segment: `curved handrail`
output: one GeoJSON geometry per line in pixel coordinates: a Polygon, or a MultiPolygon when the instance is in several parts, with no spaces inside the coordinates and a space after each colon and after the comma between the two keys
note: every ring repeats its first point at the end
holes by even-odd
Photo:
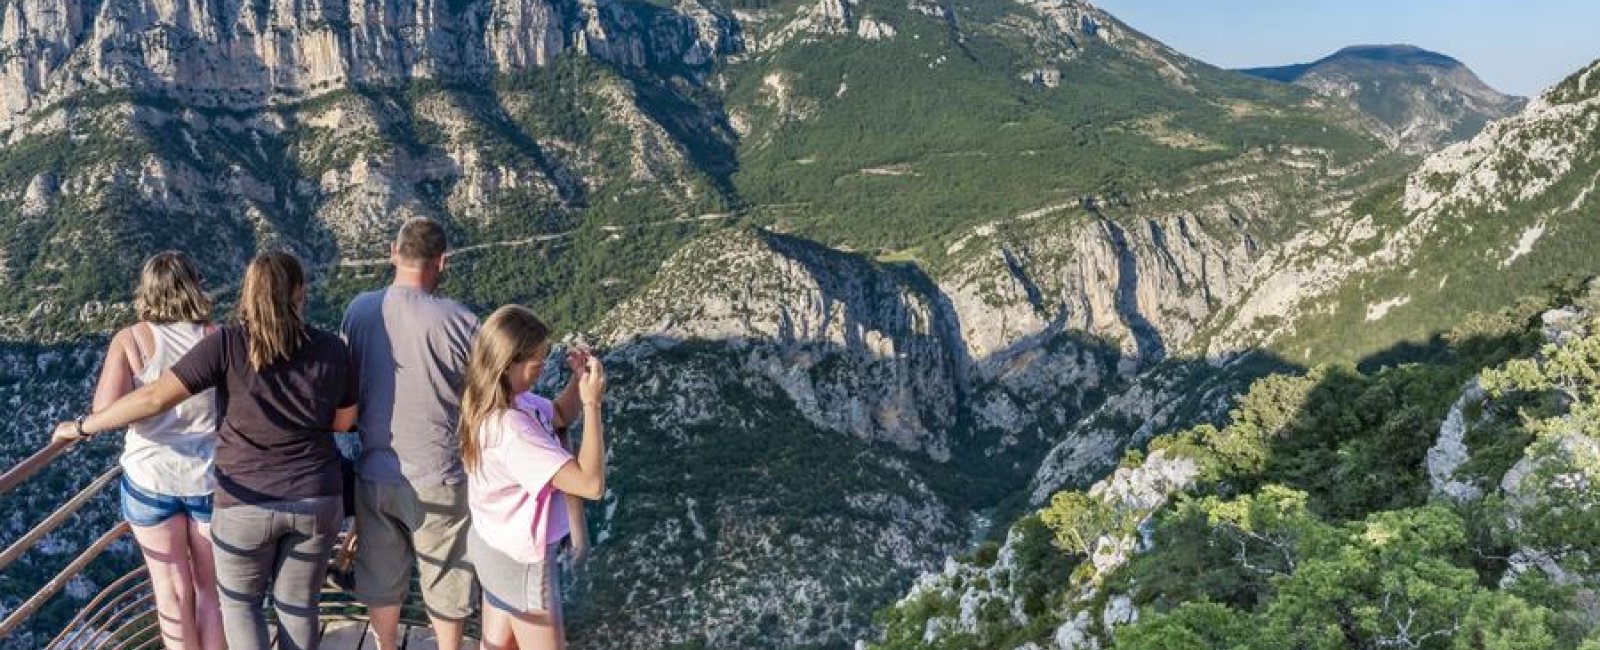
{"type": "MultiPolygon", "coordinates": [[[[86,604],[45,647],[54,650],[126,650],[161,647],[161,634],[149,634],[159,628],[159,619],[152,616],[154,608],[147,567],[141,566],[115,579],[86,604]]],[[[131,526],[123,520],[102,535],[40,589],[0,621],[0,639],[8,638],[121,537],[131,532],[131,526]]],[[[58,529],[122,474],[121,466],[112,466],[0,553],[0,570],[15,562],[45,537],[58,529]]],[[[0,496],[12,491],[74,446],[77,441],[53,441],[0,476],[0,496]]],[[[330,579],[320,595],[318,606],[324,624],[337,621],[367,621],[365,607],[330,579]]],[[[359,540],[354,530],[342,535],[330,560],[330,570],[349,571],[359,540]]],[[[404,610],[401,623],[405,625],[429,625],[429,620],[404,610]]],[[[420,594],[413,589],[407,593],[407,603],[420,602],[420,594]]]]}
{"type": "MultiPolygon", "coordinates": [[[[8,637],[81,573],[113,543],[132,529],[123,521],[103,534],[23,604],[0,621],[0,640],[8,637]]],[[[0,568],[10,567],[48,535],[56,531],[122,474],[122,466],[113,465],[37,524],[0,552],[0,568]]],[[[72,447],[79,440],[53,440],[0,476],[0,495],[4,495],[28,480],[72,447]]],[[[124,575],[80,612],[49,644],[57,648],[69,631],[82,631],[80,624],[85,623],[85,617],[108,597],[112,588],[121,588],[142,573],[137,570],[124,575]]],[[[113,602],[123,602],[129,594],[124,594],[113,602]]]]}
{"type": "MultiPolygon", "coordinates": [[[[119,609],[93,630],[94,634],[84,641],[95,641],[94,646],[86,647],[80,643],[77,647],[65,646],[68,650],[104,650],[108,648],[120,648],[127,644],[120,639],[125,637],[138,638],[159,627],[159,618],[148,615],[154,612],[154,592],[145,592],[139,598],[119,609]],[[132,635],[127,635],[126,630],[145,619],[149,619],[141,629],[132,635]],[[113,621],[121,621],[114,627],[110,626],[113,621]],[[108,646],[113,641],[116,645],[108,646]]],[[[159,641],[163,637],[158,633],[153,637],[159,641]]]]}
{"type": "Polygon", "coordinates": [[[46,518],[0,553],[0,571],[21,557],[41,539],[61,526],[69,517],[80,509],[93,497],[103,490],[110,482],[118,477],[122,471],[120,466],[115,466],[103,474],[46,518]]]}
{"type": "Polygon", "coordinates": [[[7,493],[42,469],[72,446],[76,441],[66,441],[53,439],[50,443],[0,476],[0,495],[7,493]]]}
{"type": "MultiPolygon", "coordinates": [[[[160,620],[156,617],[151,617],[143,625],[130,634],[123,634],[126,630],[136,623],[137,619],[113,632],[110,638],[119,639],[116,645],[112,646],[107,650],[125,650],[130,642],[139,642],[138,648],[143,648],[154,642],[156,647],[161,647],[162,641],[162,635],[160,631],[160,620]]],[[[100,650],[106,647],[103,643],[96,646],[93,650],[100,650]]]]}

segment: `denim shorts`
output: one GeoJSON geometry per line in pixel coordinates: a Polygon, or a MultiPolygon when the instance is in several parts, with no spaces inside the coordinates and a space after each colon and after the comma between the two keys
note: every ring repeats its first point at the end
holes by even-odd
{"type": "Polygon", "coordinates": [[[124,474],[120,481],[120,506],[122,517],[135,526],[147,527],[156,526],[177,515],[186,515],[197,522],[209,523],[212,515],[213,499],[211,495],[188,497],[168,496],[145,490],[136,486],[124,474]]]}

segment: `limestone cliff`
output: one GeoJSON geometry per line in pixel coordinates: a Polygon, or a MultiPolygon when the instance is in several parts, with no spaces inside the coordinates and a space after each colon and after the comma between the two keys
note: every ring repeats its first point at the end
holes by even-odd
{"type": "Polygon", "coordinates": [[[490,2],[418,2],[410,0],[204,3],[179,0],[26,0],[7,3],[0,18],[0,51],[8,55],[0,77],[0,132],[17,127],[44,107],[79,94],[124,91],[173,99],[191,107],[250,110],[281,102],[302,100],[344,88],[395,83],[421,78],[481,83],[489,74],[546,65],[563,52],[575,49],[625,66],[670,65],[703,66],[739,43],[736,25],[714,5],[687,0],[668,11],[641,13],[621,1],[549,2],[542,0],[497,0],[490,2]]]}

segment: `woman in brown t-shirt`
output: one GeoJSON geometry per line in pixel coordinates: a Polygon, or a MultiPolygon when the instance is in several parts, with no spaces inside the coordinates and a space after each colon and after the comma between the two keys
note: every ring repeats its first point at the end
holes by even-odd
{"type": "Polygon", "coordinates": [[[357,376],[343,341],[336,336],[306,325],[302,316],[306,295],[305,275],[296,258],[277,251],[257,256],[246,270],[238,310],[238,324],[225,327],[203,339],[157,381],[131,393],[93,415],[57,426],[59,435],[86,435],[117,428],[170,408],[192,395],[214,387],[224,415],[218,431],[215,468],[217,481],[212,529],[225,634],[230,650],[267,650],[270,636],[263,610],[263,598],[271,587],[280,630],[277,647],[286,650],[309,650],[319,644],[318,596],[342,519],[342,484],[338,454],[329,431],[347,431],[356,420],[357,376]]]}

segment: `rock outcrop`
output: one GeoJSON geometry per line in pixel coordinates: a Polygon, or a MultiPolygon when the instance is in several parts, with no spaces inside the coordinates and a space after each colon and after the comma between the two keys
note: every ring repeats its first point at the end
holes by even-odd
{"type": "MultiPolygon", "coordinates": [[[[1403,202],[1408,211],[1419,215],[1440,215],[1474,209],[1501,211],[1516,203],[1528,201],[1546,191],[1576,165],[1596,156],[1592,135],[1600,128],[1600,90],[1585,82],[1600,71],[1600,63],[1572,76],[1572,80],[1531,101],[1525,110],[1513,116],[1489,124],[1479,135],[1432,155],[1409,177],[1403,202]]],[[[1583,189],[1578,196],[1586,198],[1591,189],[1583,189]]],[[[1587,188],[1592,188],[1596,181],[1591,178],[1587,188]]]]}
{"type": "Polygon", "coordinates": [[[931,614],[925,623],[923,641],[931,645],[948,638],[981,638],[985,616],[993,620],[993,611],[1002,612],[1008,626],[1024,629],[1034,625],[1036,616],[1063,622],[1050,634],[1054,647],[1069,650],[1099,649],[1099,631],[1136,620],[1137,612],[1126,596],[1106,593],[1101,581],[1126,563],[1134,552],[1147,543],[1142,536],[1150,516],[1195,480],[1199,467],[1192,459],[1175,457],[1158,450],[1136,467],[1119,469],[1091,486],[1086,493],[1107,508],[1112,519],[1134,522],[1134,534],[1105,534],[1092,541],[1095,550],[1084,560],[1093,570],[1074,572],[1070,582],[1074,586],[1067,601],[1046,611],[1028,611],[1039,603],[1029,603],[1027,592],[1041,580],[1060,579],[1043,575],[1036,556],[1060,552],[1052,547],[1050,530],[1034,522],[1012,528],[1005,540],[993,553],[993,561],[948,561],[940,571],[924,574],[899,603],[931,614]]]}

